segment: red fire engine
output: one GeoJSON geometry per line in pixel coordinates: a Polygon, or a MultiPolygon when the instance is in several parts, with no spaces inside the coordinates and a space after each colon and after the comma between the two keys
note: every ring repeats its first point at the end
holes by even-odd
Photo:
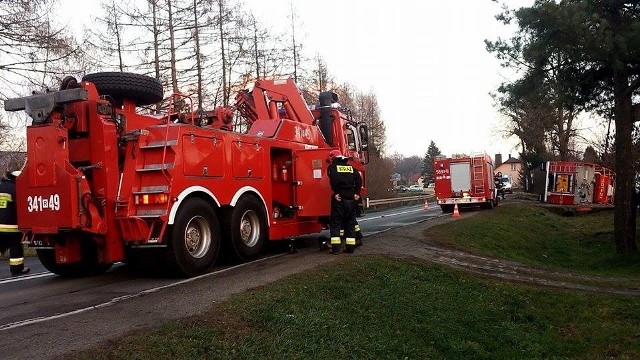
{"type": "Polygon", "coordinates": [[[482,207],[491,209],[499,203],[494,181],[494,165],[491,157],[485,154],[450,158],[439,157],[434,160],[435,188],[436,201],[440,206],[443,212],[452,212],[456,203],[460,207],[481,205],[482,207]]]}
{"type": "Polygon", "coordinates": [[[333,92],[320,93],[318,110],[310,111],[293,80],[259,80],[251,90],[240,91],[233,108],[217,108],[212,111],[192,110],[189,97],[175,94],[168,98],[167,113],[155,116],[150,106],[163,100],[163,85],[155,78],[129,73],[98,73],[86,75],[80,83],[71,77],[64,78],[60,90],[5,101],[6,111],[25,110],[33,120],[27,131],[27,163],[17,182],[17,201],[19,226],[46,269],[63,276],[79,276],[104,272],[115,262],[125,261],[133,265],[157,270],[166,269],[189,277],[211,270],[222,245],[242,261],[258,256],[267,241],[320,232],[329,220],[331,192],[326,174],[326,157],[330,150],[337,148],[347,155],[364,178],[367,159],[367,128],[336,107],[337,97],[333,92]],[[246,132],[233,132],[234,113],[244,120],[246,132]]]}
{"type": "Polygon", "coordinates": [[[562,161],[548,161],[546,167],[546,183],[543,201],[549,203],[563,205],[570,205],[613,204],[614,186],[615,175],[611,170],[597,164],[584,162],[562,161]]]}

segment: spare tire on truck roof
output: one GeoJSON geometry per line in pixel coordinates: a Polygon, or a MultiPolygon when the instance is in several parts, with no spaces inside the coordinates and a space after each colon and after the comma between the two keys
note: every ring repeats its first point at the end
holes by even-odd
{"type": "Polygon", "coordinates": [[[154,104],[163,100],[163,87],[161,82],[154,78],[145,75],[123,72],[100,72],[86,75],[81,80],[93,83],[96,87],[100,95],[113,97],[114,99],[119,101],[125,99],[134,100],[137,106],[142,106],[154,104]]]}

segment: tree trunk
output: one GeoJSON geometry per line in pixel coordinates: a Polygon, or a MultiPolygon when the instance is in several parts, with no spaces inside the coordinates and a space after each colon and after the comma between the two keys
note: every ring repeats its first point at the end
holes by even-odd
{"type": "Polygon", "coordinates": [[[253,38],[254,54],[255,61],[256,67],[256,80],[260,79],[260,68],[259,53],[258,32],[257,26],[255,18],[251,14],[251,18],[253,26],[254,34],[253,38]]]}
{"type": "Polygon", "coordinates": [[[634,162],[629,161],[634,155],[632,135],[633,125],[633,113],[631,95],[628,89],[628,78],[625,71],[618,66],[614,70],[615,125],[616,129],[615,138],[616,188],[614,201],[615,205],[614,220],[614,233],[617,254],[625,254],[634,253],[638,250],[635,238],[636,232],[636,223],[634,215],[634,208],[635,174],[634,162]]]}
{"type": "MultiPolygon", "coordinates": [[[[154,62],[155,78],[160,80],[160,69],[159,46],[159,33],[157,21],[157,0],[152,0],[148,3],[150,3],[152,7],[153,46],[154,54],[154,62]]],[[[158,102],[155,107],[156,113],[159,113],[161,109],[161,102],[158,102]]]]}
{"type": "Polygon", "coordinates": [[[119,62],[119,68],[120,72],[124,72],[123,50],[122,46],[120,30],[119,23],[119,16],[116,7],[115,2],[112,2],[111,7],[112,5],[113,17],[113,22],[114,30],[116,38],[118,58],[119,62]]]}
{"type": "Polygon", "coordinates": [[[294,78],[294,82],[298,82],[297,72],[297,68],[298,60],[296,43],[295,30],[295,20],[294,20],[296,15],[294,11],[292,3],[291,6],[291,18],[292,32],[293,54],[293,60],[294,72],[293,74],[294,78]]]}
{"type": "Polygon", "coordinates": [[[170,46],[170,63],[171,71],[172,91],[177,94],[179,91],[177,79],[177,64],[176,57],[175,38],[175,34],[173,22],[173,16],[171,2],[173,0],[167,0],[168,12],[168,23],[170,46]]]}
{"type": "Polygon", "coordinates": [[[198,7],[197,0],[193,0],[194,22],[195,53],[196,61],[197,83],[198,108],[200,111],[203,107],[203,93],[202,89],[203,87],[202,82],[203,74],[202,76],[203,71],[201,61],[200,36],[198,21],[198,7]]]}
{"type": "Polygon", "coordinates": [[[227,62],[225,51],[225,38],[223,25],[224,17],[224,7],[223,0],[218,0],[219,12],[219,20],[220,44],[221,48],[222,68],[222,84],[223,106],[229,106],[229,96],[227,88],[227,80],[226,76],[227,72],[227,62]]]}

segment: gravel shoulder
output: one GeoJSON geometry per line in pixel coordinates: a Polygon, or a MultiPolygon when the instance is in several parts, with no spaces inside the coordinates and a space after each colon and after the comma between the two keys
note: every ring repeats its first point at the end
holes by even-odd
{"type": "MultiPolygon", "coordinates": [[[[478,274],[489,277],[520,283],[566,289],[587,291],[610,294],[640,296],[640,288],[625,288],[624,284],[631,279],[587,275],[529,265],[503,259],[489,257],[455,249],[443,244],[436,239],[430,238],[424,235],[424,231],[429,227],[456,220],[447,215],[436,220],[395,229],[376,235],[379,239],[368,242],[366,247],[362,248],[360,252],[370,254],[380,254],[410,258],[415,258],[453,268],[457,270],[478,274]]],[[[464,213],[463,217],[473,216],[475,212],[464,213]]]]}

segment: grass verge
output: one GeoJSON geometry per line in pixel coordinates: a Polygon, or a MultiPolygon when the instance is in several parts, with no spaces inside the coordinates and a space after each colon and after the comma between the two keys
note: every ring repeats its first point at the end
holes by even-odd
{"type": "Polygon", "coordinates": [[[578,292],[551,290],[475,278],[471,275],[454,272],[416,261],[392,259],[379,256],[357,256],[343,259],[319,271],[300,274],[263,288],[244,293],[214,307],[206,314],[143,333],[139,332],[114,342],[110,346],[73,356],[82,359],[216,358],[253,359],[400,358],[607,358],[611,357],[634,358],[640,356],[639,299],[578,292]]]}
{"type": "Polygon", "coordinates": [[[545,208],[526,204],[512,204],[505,206],[500,206],[491,211],[481,211],[474,216],[456,221],[453,227],[451,223],[425,229],[425,236],[458,248],[522,262],[554,268],[559,268],[597,275],[638,277],[640,273],[640,255],[617,255],[615,249],[612,211],[603,211],[572,217],[564,217],[545,208]]]}

